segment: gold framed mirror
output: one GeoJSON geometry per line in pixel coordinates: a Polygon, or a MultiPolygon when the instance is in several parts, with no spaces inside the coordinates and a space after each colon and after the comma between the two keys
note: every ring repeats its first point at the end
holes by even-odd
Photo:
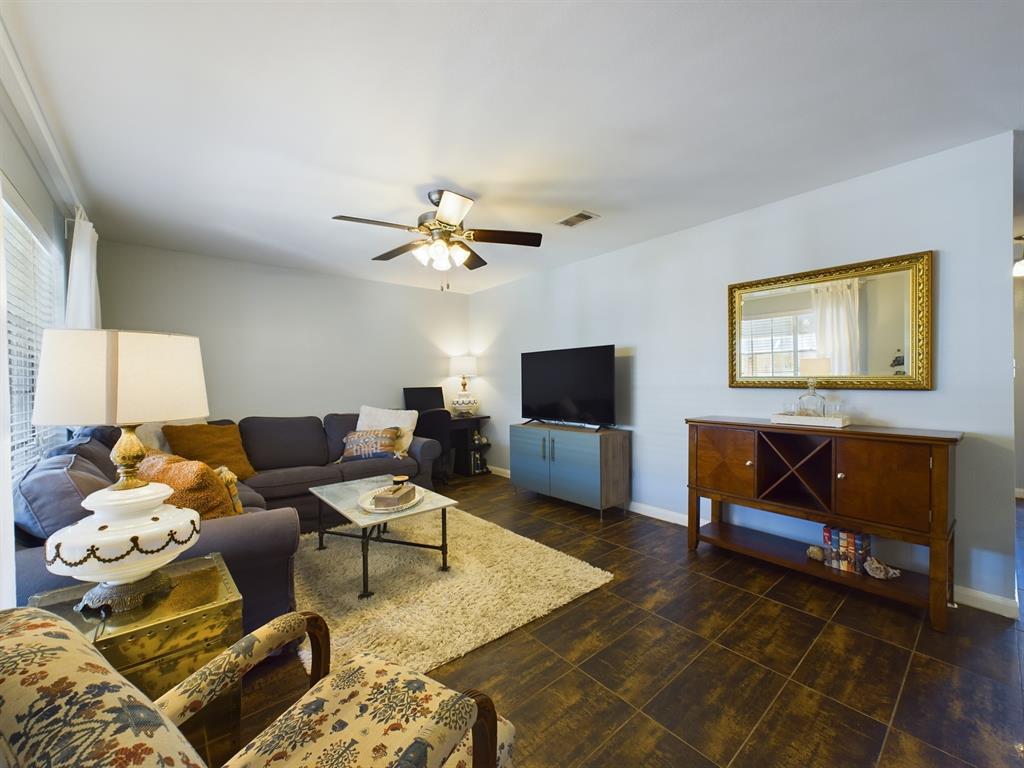
{"type": "Polygon", "coordinates": [[[933,251],[917,253],[730,285],[729,290],[729,387],[805,388],[809,379],[815,379],[817,387],[829,389],[886,389],[927,390],[932,388],[932,291],[933,251]]]}

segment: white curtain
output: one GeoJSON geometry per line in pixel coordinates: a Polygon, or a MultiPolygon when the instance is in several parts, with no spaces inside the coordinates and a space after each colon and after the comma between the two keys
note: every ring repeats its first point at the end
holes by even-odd
{"type": "Polygon", "coordinates": [[[79,329],[101,329],[100,302],[97,269],[97,248],[98,236],[91,222],[86,218],[83,210],[79,207],[76,212],[72,241],[68,280],[65,322],[66,328],[79,329]]]}
{"type": "Polygon", "coordinates": [[[812,291],[812,307],[817,321],[817,353],[819,357],[829,359],[832,375],[854,375],[860,373],[859,288],[855,279],[831,281],[814,287],[812,291]]]}

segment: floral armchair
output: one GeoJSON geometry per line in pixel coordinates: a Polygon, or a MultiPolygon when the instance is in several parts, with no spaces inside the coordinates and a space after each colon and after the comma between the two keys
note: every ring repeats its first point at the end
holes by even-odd
{"type": "Polygon", "coordinates": [[[310,691],[227,762],[226,768],[265,766],[312,766],[326,768],[511,768],[514,727],[496,714],[489,697],[474,691],[459,694],[424,676],[362,653],[329,675],[329,647],[326,624],[315,614],[288,613],[250,634],[152,703],[112,667],[88,640],[65,620],[37,608],[19,608],[0,612],[0,766],[38,766],[205,768],[202,760],[177,728],[269,655],[308,634],[313,653],[310,691]]]}

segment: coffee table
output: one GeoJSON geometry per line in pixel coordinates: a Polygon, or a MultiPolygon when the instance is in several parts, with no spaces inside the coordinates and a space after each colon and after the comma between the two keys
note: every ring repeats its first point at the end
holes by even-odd
{"type": "Polygon", "coordinates": [[[424,497],[416,506],[394,512],[367,512],[358,505],[358,500],[362,495],[393,482],[393,475],[382,475],[372,477],[310,488],[310,492],[318,498],[318,550],[326,549],[324,539],[326,534],[357,539],[361,540],[362,558],[362,592],[357,596],[361,599],[370,598],[374,593],[369,590],[369,545],[371,541],[436,550],[442,553],[441,571],[448,571],[447,517],[447,507],[458,505],[456,501],[426,489],[424,497]],[[390,521],[440,510],[441,538],[440,545],[385,538],[390,521]],[[325,503],[361,529],[359,534],[325,529],[323,519],[323,507],[325,503]]]}

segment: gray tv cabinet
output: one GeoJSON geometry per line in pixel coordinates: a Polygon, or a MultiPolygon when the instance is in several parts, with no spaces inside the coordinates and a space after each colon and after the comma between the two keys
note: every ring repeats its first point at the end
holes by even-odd
{"type": "Polygon", "coordinates": [[[512,483],[519,488],[530,490],[601,511],[616,507],[627,508],[630,500],[631,432],[617,429],[594,429],[542,423],[510,425],[510,474],[512,483]]]}

